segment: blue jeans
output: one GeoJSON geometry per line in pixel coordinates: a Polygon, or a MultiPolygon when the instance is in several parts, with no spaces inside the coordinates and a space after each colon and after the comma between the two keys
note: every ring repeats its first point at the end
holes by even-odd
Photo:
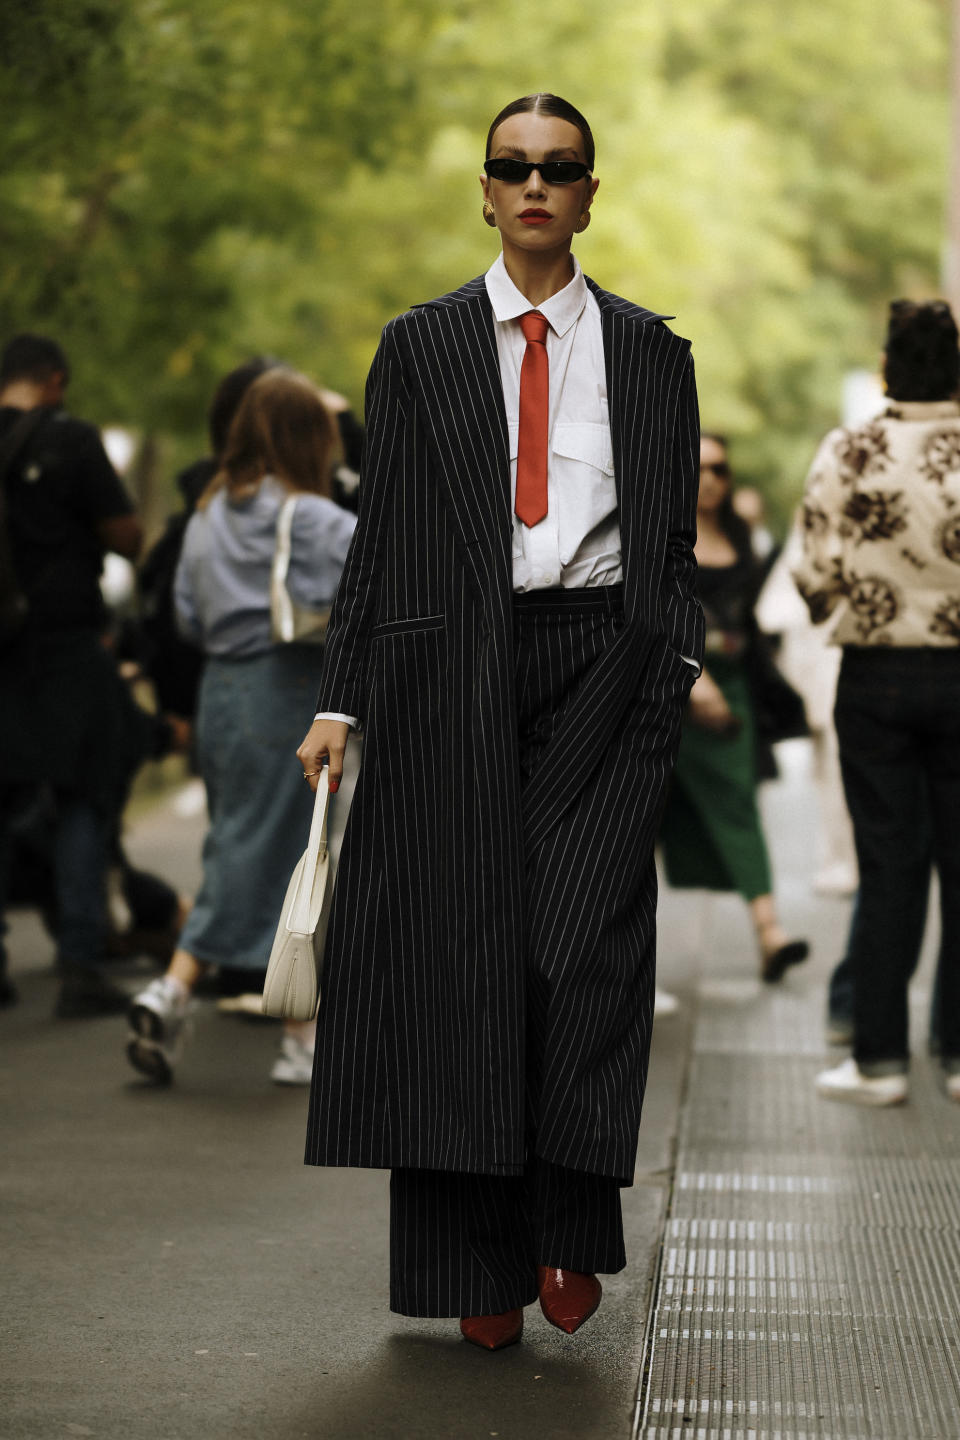
{"type": "Polygon", "coordinates": [[[922,940],[932,858],[941,878],[941,959],[938,985],[941,1052],[948,1069],[960,1068],[960,650],[943,648],[891,649],[846,647],[841,669],[835,714],[845,792],[853,824],[860,874],[860,893],[848,951],[853,974],[854,1057],[866,1074],[906,1070],[909,1056],[907,990],[922,940]]]}
{"type": "MultiPolygon", "coordinates": [[[[109,821],[87,800],[64,792],[56,794],[56,830],[54,854],[54,874],[58,920],[58,964],[64,975],[96,969],[102,960],[106,933],[105,879],[108,856],[109,821]]],[[[7,787],[0,792],[0,970],[7,959],[3,941],[11,851],[10,817],[15,795],[14,787],[7,787]]]]}

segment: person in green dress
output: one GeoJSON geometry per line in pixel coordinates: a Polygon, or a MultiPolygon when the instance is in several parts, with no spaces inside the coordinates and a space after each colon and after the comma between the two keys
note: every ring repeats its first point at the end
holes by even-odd
{"type": "Polygon", "coordinates": [[[759,667],[754,663],[760,638],[752,612],[762,575],[752,554],[749,529],[732,507],[730,467],[724,437],[705,432],[701,439],[697,542],[698,590],[706,621],[705,666],[692,691],[661,834],[666,877],[673,887],[739,892],[748,904],[757,939],[761,977],[768,982],[779,981],[788,967],[805,959],[810,951],[806,941],[789,939],[779,919],[774,898],[770,861],[757,804],[757,728],[753,682],[759,667]]]}

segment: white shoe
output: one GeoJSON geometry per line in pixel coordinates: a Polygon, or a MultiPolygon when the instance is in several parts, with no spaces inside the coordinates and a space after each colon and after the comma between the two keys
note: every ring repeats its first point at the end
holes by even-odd
{"type": "Polygon", "coordinates": [[[273,1018],[264,1015],[262,993],[244,992],[240,994],[220,997],[216,1003],[216,1008],[219,1013],[242,1015],[248,1018],[260,1020],[269,1020],[273,1018]]]}
{"type": "Polygon", "coordinates": [[[130,1028],[127,1046],[127,1056],[133,1067],[161,1084],[171,1083],[174,1065],[179,1058],[186,1035],[185,1023],[191,1007],[190,993],[181,985],[165,976],[154,980],[132,1000],[128,1014],[130,1028]]]}
{"type": "Polygon", "coordinates": [[[280,1053],[271,1070],[270,1077],[274,1083],[285,1085],[309,1085],[312,1079],[314,1050],[292,1035],[286,1033],[281,1040],[280,1053]]]}
{"type": "Polygon", "coordinates": [[[672,1017],[678,1013],[680,1008],[680,1001],[674,994],[655,988],[655,996],[654,1013],[655,1017],[662,1018],[672,1017]]]}
{"type": "Polygon", "coordinates": [[[905,1072],[879,1076],[867,1076],[862,1073],[854,1059],[850,1058],[835,1068],[821,1072],[817,1077],[816,1086],[819,1094],[826,1098],[869,1106],[887,1106],[901,1103],[907,1099],[908,1081],[905,1072]]]}
{"type": "Polygon", "coordinates": [[[960,1103],[960,1072],[953,1072],[946,1075],[945,1088],[947,1096],[955,1102],[960,1103]]]}

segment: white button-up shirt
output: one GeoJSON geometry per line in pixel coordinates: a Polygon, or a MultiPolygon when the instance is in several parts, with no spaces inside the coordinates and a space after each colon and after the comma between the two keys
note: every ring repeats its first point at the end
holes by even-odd
{"type": "MultiPolygon", "coordinates": [[[[574,276],[565,288],[534,307],[509,279],[501,253],[484,278],[493,310],[509,440],[511,472],[511,508],[515,494],[519,427],[520,372],[526,344],[519,322],[520,315],[536,308],[548,321],[546,344],[549,373],[548,514],[532,529],[513,516],[513,584],[516,591],[610,585],[622,582],[620,531],[609,422],[601,318],[598,304],[585,283],[579,264],[573,256],[574,276]]],[[[356,718],[324,711],[315,718],[343,720],[356,726],[356,718]]]]}
{"type": "Polygon", "coordinates": [[[520,374],[526,343],[518,318],[535,308],[548,322],[546,345],[549,369],[548,514],[530,529],[513,515],[513,582],[515,591],[558,587],[571,588],[617,584],[622,581],[620,534],[609,420],[600,310],[574,258],[574,276],[567,286],[535,307],[523,296],[508,275],[501,253],[484,278],[493,310],[510,448],[511,496],[515,496],[519,424],[520,374]]]}

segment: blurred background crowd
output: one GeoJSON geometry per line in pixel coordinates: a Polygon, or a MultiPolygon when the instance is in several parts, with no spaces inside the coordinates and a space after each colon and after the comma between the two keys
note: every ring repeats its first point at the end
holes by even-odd
{"type": "MultiPolygon", "coordinates": [[[[239,0],[202,7],[187,0],[39,0],[0,7],[0,74],[9,158],[0,179],[0,339],[8,343],[0,381],[1,457],[10,491],[12,573],[49,585],[39,559],[23,559],[31,485],[42,474],[77,469],[85,500],[70,519],[87,564],[34,613],[0,659],[34,695],[36,770],[1,769],[7,902],[39,905],[60,945],[59,1015],[67,1018],[127,1009],[108,972],[112,955],[150,954],[163,974],[136,998],[127,1053],[153,1079],[170,1079],[190,993],[213,972],[221,994],[256,992],[277,901],[309,815],[291,750],[308,722],[319,650],[278,641],[270,613],[278,517],[290,495],[309,497],[295,510],[289,591],[318,615],[331,600],[350,536],[362,444],[362,382],[388,317],[487,268],[493,255],[478,210],[479,138],[497,101],[531,89],[531,74],[590,114],[598,139],[599,211],[577,254],[607,287],[672,315],[694,343],[704,427],[699,555],[714,649],[697,689],[663,834],[666,875],[673,884],[737,890],[751,908],[762,978],[773,983],[808,953],[805,939],[783,931],[754,794],[778,740],[807,734],[816,749],[821,825],[816,883],[827,894],[854,895],[859,881],[832,720],[839,657],[814,629],[793,577],[803,565],[804,527],[793,523],[819,440],[837,424],[864,425],[885,406],[878,357],[894,296],[955,295],[950,234],[950,6],[937,0],[904,0],[888,15],[867,0],[783,9],[760,0],[672,0],[670,6],[611,0],[597,26],[570,0],[552,5],[550,54],[543,53],[543,9],[501,1],[250,6],[239,0]],[[204,780],[212,819],[198,904],[125,862],[122,813],[141,765],[174,751],[204,780]],[[226,860],[253,815],[265,815],[255,869],[270,855],[276,869],[226,929],[222,893],[237,894],[226,860]],[[79,715],[110,752],[77,808],[79,715]],[[283,756],[257,796],[230,779],[271,748],[283,756]],[[255,745],[224,760],[219,740],[240,712],[255,745]],[[258,556],[256,595],[241,589],[239,553],[258,556]],[[125,556],[134,571],[98,575],[104,551],[125,556]],[[280,694],[291,696],[284,726],[267,731],[280,694]],[[38,407],[47,413],[46,432],[21,422],[38,407]],[[288,444],[293,405],[300,439],[288,444]]],[[[273,1077],[289,1084],[309,1080],[311,1036],[289,1029],[273,1077]]],[[[831,995],[832,1039],[852,1038],[852,1003],[842,975],[831,995]]],[[[16,1002],[15,978],[5,976],[0,1003],[16,1002]]],[[[928,879],[930,845],[915,866],[928,879]]]]}

